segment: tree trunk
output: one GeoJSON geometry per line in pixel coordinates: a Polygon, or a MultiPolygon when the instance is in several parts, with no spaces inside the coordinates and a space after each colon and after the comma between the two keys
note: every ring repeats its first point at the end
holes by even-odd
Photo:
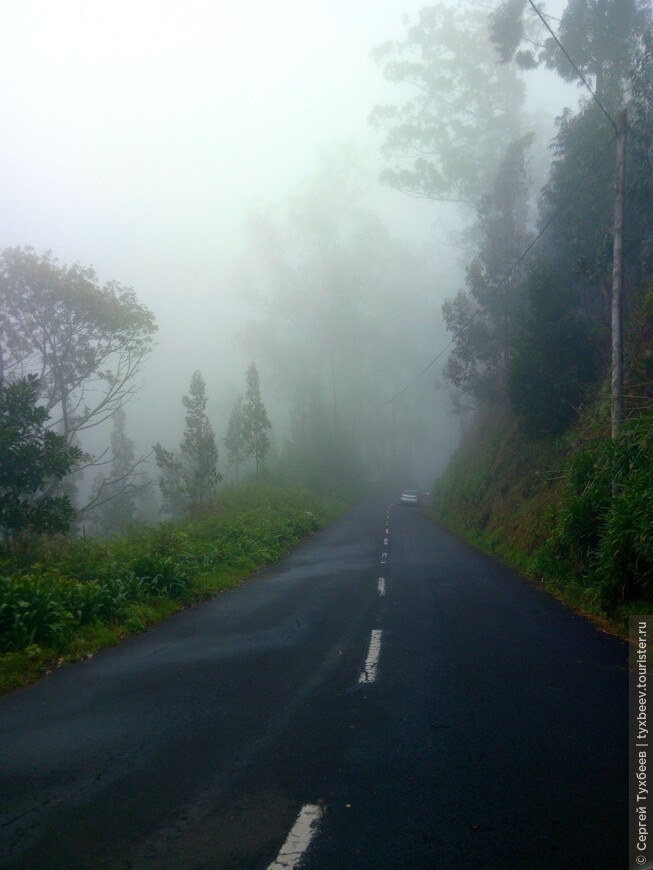
{"type": "Polygon", "coordinates": [[[624,108],[617,116],[617,137],[614,220],[613,269],[612,298],[612,387],[611,428],[612,439],[616,439],[621,425],[623,410],[623,341],[622,318],[623,264],[624,179],[625,175],[625,148],[627,117],[627,112],[624,108]]]}

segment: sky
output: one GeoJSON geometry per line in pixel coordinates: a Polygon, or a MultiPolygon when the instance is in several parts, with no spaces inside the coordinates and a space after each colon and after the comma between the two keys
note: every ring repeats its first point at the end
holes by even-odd
{"type": "MultiPolygon", "coordinates": [[[[200,367],[209,383],[219,374],[236,391],[247,361],[234,338],[249,312],[233,290],[234,259],[243,254],[243,219],[257,203],[283,202],[315,168],[320,148],[339,141],[355,142],[368,157],[373,177],[381,169],[380,139],[366,120],[373,106],[397,98],[369,56],[374,45],[403,36],[405,15],[414,20],[423,0],[285,0],[248,2],[147,0],[23,0],[4,4],[0,19],[0,98],[3,126],[0,172],[0,247],[29,244],[39,251],[51,250],[62,261],[94,265],[102,282],[114,279],[135,289],[138,299],[154,311],[160,328],[158,348],[147,366],[144,382],[159,385],[142,393],[138,411],[145,441],[157,440],[160,426],[174,427],[172,405],[162,407],[160,387],[177,401],[186,390],[193,370],[200,367]]],[[[371,201],[393,232],[416,246],[432,245],[441,269],[458,270],[457,252],[447,242],[447,229],[457,216],[381,186],[372,191],[371,201]]],[[[552,116],[562,104],[549,81],[547,112],[552,116]]]]}

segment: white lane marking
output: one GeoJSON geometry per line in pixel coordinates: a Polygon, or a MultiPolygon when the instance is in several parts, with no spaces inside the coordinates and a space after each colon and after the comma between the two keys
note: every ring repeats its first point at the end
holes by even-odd
{"type": "Polygon", "coordinates": [[[380,597],[384,597],[385,595],[385,580],[382,576],[378,581],[378,590],[380,597]]]}
{"type": "Polygon", "coordinates": [[[288,836],[275,861],[269,865],[268,870],[290,870],[297,867],[318,829],[320,820],[323,814],[322,808],[318,805],[308,805],[303,806],[288,836]]]}
{"type": "Polygon", "coordinates": [[[386,554],[385,552],[381,554],[381,564],[385,564],[387,560],[387,552],[386,554]]]}
{"type": "Polygon", "coordinates": [[[368,653],[364,669],[359,678],[359,683],[371,683],[375,681],[380,653],[382,632],[381,630],[372,630],[368,653]]]}
{"type": "Polygon", "coordinates": [[[389,539],[388,538],[384,538],[384,545],[387,546],[388,544],[389,539]]]}
{"type": "Polygon", "coordinates": [[[389,528],[386,527],[385,532],[386,535],[389,535],[389,528]]]}

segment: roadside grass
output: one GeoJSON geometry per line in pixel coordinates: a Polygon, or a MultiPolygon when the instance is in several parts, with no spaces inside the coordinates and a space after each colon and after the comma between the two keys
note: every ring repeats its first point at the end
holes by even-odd
{"type": "Polygon", "coordinates": [[[41,675],[67,663],[87,658],[133,633],[140,632],[180,610],[239,585],[256,569],[279,559],[304,538],[334,519],[345,508],[343,501],[320,499],[302,490],[263,486],[237,489],[227,492],[209,509],[185,523],[168,522],[135,531],[127,536],[106,540],[45,541],[0,565],[0,692],[29,684],[41,675]]]}

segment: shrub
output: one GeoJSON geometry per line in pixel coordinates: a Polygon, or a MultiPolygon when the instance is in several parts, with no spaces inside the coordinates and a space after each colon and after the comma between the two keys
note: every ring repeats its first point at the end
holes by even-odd
{"type": "Polygon", "coordinates": [[[576,454],[570,463],[556,530],[552,540],[538,553],[538,566],[546,576],[570,574],[579,578],[606,603],[618,599],[651,598],[653,594],[653,423],[653,411],[626,425],[617,440],[597,439],[576,454]]]}
{"type": "Polygon", "coordinates": [[[57,645],[67,637],[74,621],[72,614],[66,611],[60,595],[60,584],[50,578],[37,575],[16,578],[0,577],[0,647],[4,650],[26,648],[34,644],[57,645]]]}

